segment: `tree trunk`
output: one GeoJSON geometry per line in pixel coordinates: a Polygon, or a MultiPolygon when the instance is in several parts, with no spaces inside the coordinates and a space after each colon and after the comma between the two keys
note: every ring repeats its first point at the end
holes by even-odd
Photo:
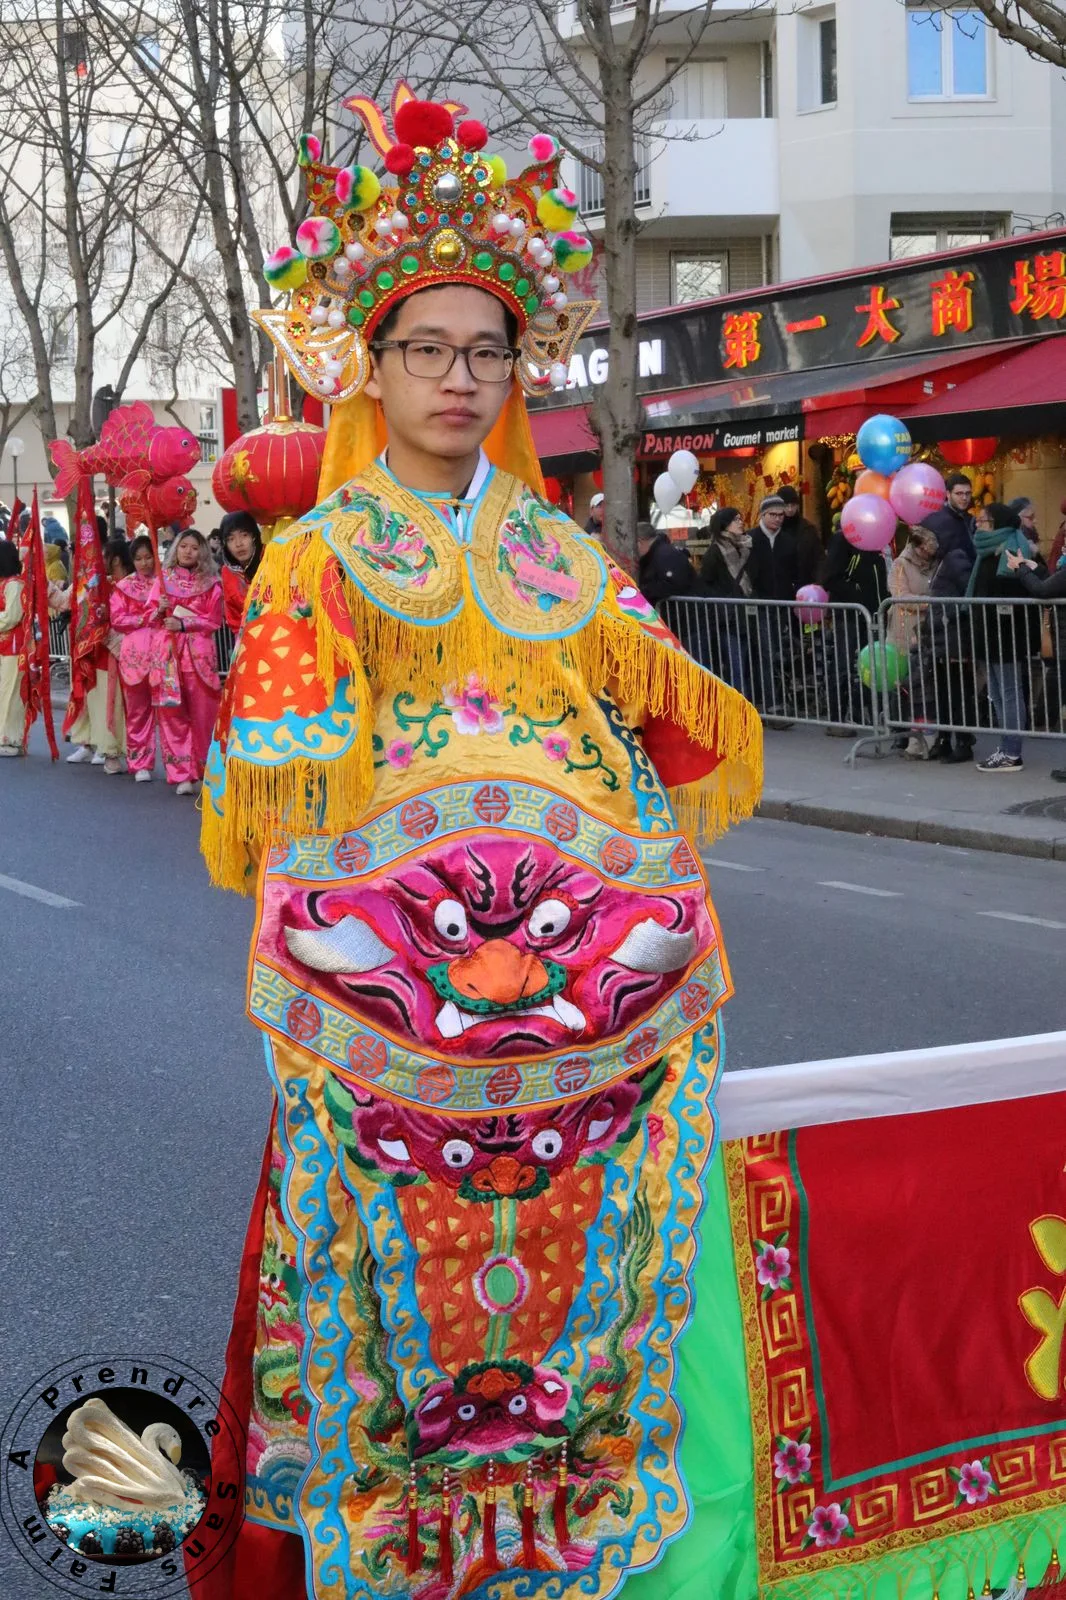
{"type": "Polygon", "coordinates": [[[595,415],[601,439],[605,512],[604,524],[607,540],[636,573],[636,536],[637,504],[632,465],[639,433],[640,408],[637,391],[638,335],[635,246],[638,227],[634,209],[635,158],[633,100],[628,72],[602,56],[600,63],[605,114],[603,179],[604,199],[604,265],[609,297],[608,362],[609,381],[600,387],[595,404],[595,415]]]}

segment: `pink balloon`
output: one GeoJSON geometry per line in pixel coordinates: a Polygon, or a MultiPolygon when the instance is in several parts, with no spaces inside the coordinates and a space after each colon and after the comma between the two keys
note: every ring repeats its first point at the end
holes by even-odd
{"type": "Polygon", "coordinates": [[[820,584],[809,584],[799,588],[796,593],[796,602],[804,602],[797,605],[797,614],[801,623],[814,625],[822,622],[825,614],[824,607],[829,602],[829,594],[820,584]]]}
{"type": "Polygon", "coordinates": [[[879,496],[871,494],[854,495],[845,505],[841,515],[841,529],[847,541],[859,550],[880,551],[890,543],[895,534],[897,515],[891,504],[879,496]]]}
{"type": "Polygon", "coordinates": [[[889,502],[899,518],[910,524],[920,523],[924,517],[942,508],[946,499],[946,486],[940,473],[928,463],[915,462],[904,466],[892,478],[889,489],[889,502]]]}

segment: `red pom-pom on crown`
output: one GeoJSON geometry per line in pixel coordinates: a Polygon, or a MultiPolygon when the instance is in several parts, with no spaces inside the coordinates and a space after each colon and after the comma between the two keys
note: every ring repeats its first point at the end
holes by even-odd
{"type": "Polygon", "coordinates": [[[406,177],[413,168],[416,158],[414,149],[410,143],[397,143],[390,148],[384,158],[384,165],[389,172],[401,177],[406,177]]]}
{"type": "Polygon", "coordinates": [[[416,147],[434,148],[453,133],[454,121],[453,115],[445,106],[429,101],[411,100],[406,102],[396,110],[394,118],[394,131],[398,142],[416,147]]]}
{"type": "Polygon", "coordinates": [[[467,150],[474,151],[482,149],[488,141],[488,131],[483,123],[475,119],[468,119],[461,122],[456,129],[456,137],[461,147],[467,150]]]}

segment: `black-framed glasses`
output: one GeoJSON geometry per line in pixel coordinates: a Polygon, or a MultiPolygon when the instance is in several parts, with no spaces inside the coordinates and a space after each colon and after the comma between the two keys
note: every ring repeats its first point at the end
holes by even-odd
{"type": "Polygon", "coordinates": [[[411,376],[439,380],[449,373],[458,357],[462,357],[472,378],[481,383],[505,383],[512,377],[518,352],[514,348],[496,344],[461,346],[433,339],[420,339],[376,341],[369,347],[375,351],[397,349],[401,351],[406,372],[411,376]]]}

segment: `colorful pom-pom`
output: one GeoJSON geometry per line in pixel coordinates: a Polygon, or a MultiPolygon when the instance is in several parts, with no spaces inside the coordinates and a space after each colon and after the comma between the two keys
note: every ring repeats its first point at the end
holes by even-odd
{"type": "Polygon", "coordinates": [[[299,139],[297,155],[298,163],[301,168],[309,168],[313,163],[318,162],[321,156],[322,148],[320,138],[311,134],[302,134],[299,139]]]}
{"type": "Polygon", "coordinates": [[[587,266],[591,260],[593,251],[592,241],[588,237],[571,231],[560,233],[554,242],[553,251],[556,263],[560,271],[568,273],[576,272],[587,266]]]}
{"type": "Polygon", "coordinates": [[[504,159],[496,154],[485,158],[485,163],[491,172],[494,186],[498,188],[503,186],[507,181],[507,168],[504,159]]]}
{"type": "Polygon", "coordinates": [[[555,188],[542,194],[537,204],[537,216],[542,224],[553,231],[560,232],[569,229],[577,214],[578,204],[576,195],[570,190],[563,188],[555,188]]]}
{"type": "Polygon", "coordinates": [[[396,110],[394,118],[394,130],[397,141],[415,147],[434,148],[441,142],[452,135],[454,122],[453,114],[445,106],[432,102],[413,99],[406,102],[396,110]]]}
{"type": "Polygon", "coordinates": [[[338,172],[335,181],[335,192],[340,203],[350,210],[365,211],[376,203],[381,193],[381,184],[375,173],[368,168],[358,164],[338,172]]]}
{"type": "Polygon", "coordinates": [[[384,156],[384,165],[389,172],[400,177],[406,177],[415,165],[416,157],[414,147],[407,143],[395,143],[384,156]]]}
{"type": "Polygon", "coordinates": [[[288,245],[277,248],[266,260],[263,270],[265,279],[272,287],[283,290],[295,290],[303,285],[308,276],[308,259],[293,247],[288,245]]]}
{"type": "Polygon", "coordinates": [[[459,124],[456,130],[456,137],[461,147],[467,150],[475,151],[483,149],[488,139],[488,131],[483,123],[475,119],[466,119],[459,124]]]}
{"type": "Polygon", "coordinates": [[[296,232],[296,243],[303,254],[313,260],[331,257],[341,248],[341,235],[337,224],[327,217],[313,216],[304,220],[299,226],[296,232]]]}
{"type": "Polygon", "coordinates": [[[558,152],[558,146],[554,138],[546,134],[536,134],[529,141],[528,148],[535,161],[541,164],[551,161],[558,152]]]}

